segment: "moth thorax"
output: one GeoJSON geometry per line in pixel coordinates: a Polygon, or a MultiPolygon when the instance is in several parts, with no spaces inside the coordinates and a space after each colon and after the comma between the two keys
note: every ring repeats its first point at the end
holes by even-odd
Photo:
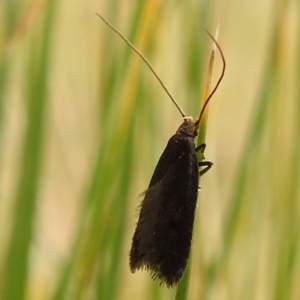
{"type": "Polygon", "coordinates": [[[179,134],[181,134],[192,137],[193,139],[197,134],[197,132],[195,124],[193,121],[194,120],[190,117],[187,117],[182,124],[181,124],[176,133],[179,134]]]}

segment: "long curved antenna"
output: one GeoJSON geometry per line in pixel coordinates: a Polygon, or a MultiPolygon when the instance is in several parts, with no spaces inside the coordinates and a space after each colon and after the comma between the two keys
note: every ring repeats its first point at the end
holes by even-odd
{"type": "Polygon", "coordinates": [[[224,55],[221,48],[218,43],[212,35],[204,28],[204,29],[213,41],[217,47],[220,53],[222,59],[223,65],[222,71],[220,76],[214,88],[209,95],[204,104],[199,115],[199,117],[196,121],[195,124],[196,128],[198,126],[200,122],[204,112],[209,102],[216,91],[224,76],[225,71],[226,67],[226,63],[224,55]]]}
{"type": "Polygon", "coordinates": [[[150,70],[159,82],[160,84],[179,111],[183,118],[187,117],[186,116],[184,112],[180,106],[175,99],[168,90],[160,78],[154,70],[150,63],[144,55],[129,41],[108,21],[102,16],[98,13],[96,13],[97,16],[117,34],[123,39],[125,43],[129,45],[140,57],[146,64],[149,68],[150,70]]]}

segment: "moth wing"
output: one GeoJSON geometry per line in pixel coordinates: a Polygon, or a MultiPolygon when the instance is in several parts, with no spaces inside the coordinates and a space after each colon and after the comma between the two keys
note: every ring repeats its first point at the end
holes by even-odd
{"type": "MultiPolygon", "coordinates": [[[[142,204],[136,231],[133,238],[132,249],[130,255],[130,262],[132,271],[144,267],[152,272],[153,278],[157,277],[168,285],[171,285],[179,281],[185,269],[190,250],[193,222],[197,196],[198,182],[198,169],[196,156],[193,144],[188,140],[181,139],[176,141],[176,145],[182,151],[177,151],[173,149],[176,155],[162,156],[159,162],[152,178],[151,183],[145,194],[142,204]]],[[[169,150],[167,147],[164,153],[169,150]]]]}

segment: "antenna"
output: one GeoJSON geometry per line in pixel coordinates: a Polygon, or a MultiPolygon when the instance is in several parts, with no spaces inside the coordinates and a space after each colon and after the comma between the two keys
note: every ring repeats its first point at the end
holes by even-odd
{"type": "Polygon", "coordinates": [[[160,84],[179,111],[183,118],[187,117],[186,116],[184,112],[180,106],[175,99],[168,90],[160,78],[154,70],[150,63],[147,59],[131,42],[125,38],[125,36],[118,31],[113,25],[102,16],[98,13],[96,13],[97,16],[117,34],[124,40],[124,42],[128,44],[140,57],[146,64],[149,68],[150,70],[159,82],[160,84]]]}
{"type": "Polygon", "coordinates": [[[220,53],[222,59],[223,65],[222,71],[220,76],[214,88],[209,95],[204,104],[200,112],[199,117],[196,121],[195,124],[196,128],[198,126],[200,122],[204,112],[209,102],[216,91],[224,76],[225,71],[226,67],[226,63],[224,55],[221,48],[215,38],[204,28],[204,29],[209,36],[213,41],[217,47],[220,53]]]}

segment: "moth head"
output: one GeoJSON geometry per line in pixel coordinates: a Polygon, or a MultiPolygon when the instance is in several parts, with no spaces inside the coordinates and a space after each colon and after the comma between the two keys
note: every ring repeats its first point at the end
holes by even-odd
{"type": "Polygon", "coordinates": [[[176,133],[178,134],[182,134],[186,136],[192,137],[193,138],[197,136],[198,132],[192,117],[184,117],[184,122],[181,124],[176,133]]]}

